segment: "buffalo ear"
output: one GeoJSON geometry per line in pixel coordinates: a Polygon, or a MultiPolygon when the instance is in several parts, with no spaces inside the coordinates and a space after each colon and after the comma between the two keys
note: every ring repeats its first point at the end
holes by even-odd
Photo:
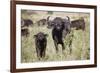
{"type": "Polygon", "coordinates": [[[68,21],[70,21],[70,17],[68,16],[66,16],[68,21]]]}
{"type": "Polygon", "coordinates": [[[34,35],[33,38],[36,38],[37,36],[38,35],[34,35]]]}
{"type": "Polygon", "coordinates": [[[47,36],[48,38],[48,34],[44,34],[46,38],[47,36]]]}

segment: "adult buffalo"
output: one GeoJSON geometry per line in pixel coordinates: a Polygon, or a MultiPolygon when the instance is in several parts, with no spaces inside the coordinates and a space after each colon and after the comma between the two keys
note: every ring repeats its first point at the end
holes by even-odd
{"type": "Polygon", "coordinates": [[[28,27],[33,25],[33,21],[29,19],[22,19],[21,22],[21,27],[27,26],[28,27]]]}
{"type": "Polygon", "coordinates": [[[75,20],[71,21],[71,28],[76,28],[76,30],[79,30],[80,29],[84,31],[85,29],[85,22],[84,18],[82,18],[75,20]]]}
{"type": "Polygon", "coordinates": [[[50,24],[48,24],[48,28],[50,25],[50,28],[52,24],[52,38],[53,38],[56,50],[58,53],[58,44],[61,44],[62,46],[62,50],[66,49],[65,48],[63,40],[63,37],[64,37],[70,32],[70,20],[68,16],[66,17],[68,18],[64,19],[60,17],[58,17],[54,18],[51,22],[50,20],[50,24]],[[65,36],[63,36],[63,34],[64,32],[65,34],[65,36]]]}
{"type": "Polygon", "coordinates": [[[37,21],[38,26],[42,26],[45,25],[47,20],[45,19],[39,19],[41,20],[37,21]]]}

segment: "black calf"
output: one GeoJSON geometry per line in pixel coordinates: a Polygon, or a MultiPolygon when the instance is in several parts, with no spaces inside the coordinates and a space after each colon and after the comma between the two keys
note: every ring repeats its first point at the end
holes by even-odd
{"type": "Polygon", "coordinates": [[[47,44],[47,37],[46,39],[47,36],[48,35],[41,32],[37,33],[39,34],[34,35],[35,39],[35,44],[36,48],[37,56],[39,59],[45,57],[45,53],[47,44]]]}

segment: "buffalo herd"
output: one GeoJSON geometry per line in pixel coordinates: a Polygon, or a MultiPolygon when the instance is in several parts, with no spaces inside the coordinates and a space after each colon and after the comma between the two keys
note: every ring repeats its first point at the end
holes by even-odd
{"type": "MultiPolygon", "coordinates": [[[[53,41],[54,41],[55,49],[57,53],[58,51],[58,45],[60,44],[62,46],[62,50],[65,50],[64,42],[63,40],[67,35],[71,33],[72,30],[70,29],[75,28],[75,30],[80,30],[80,29],[84,31],[85,31],[85,21],[83,17],[76,20],[71,21],[69,16],[64,17],[66,18],[59,17],[55,17],[55,18],[51,20],[50,18],[52,17],[48,16],[47,19],[40,19],[40,20],[36,22],[38,26],[41,26],[46,25],[48,29],[51,29],[52,31],[51,33],[53,41]]],[[[38,33],[34,35],[35,40],[35,44],[37,55],[38,58],[41,59],[39,58],[43,58],[45,57],[45,53],[47,45],[47,36],[48,36],[45,32],[44,34],[41,30],[41,32],[38,32],[38,33]]],[[[26,36],[26,38],[29,34],[29,32],[28,28],[24,28],[23,30],[23,27],[28,27],[34,25],[33,21],[29,19],[22,19],[21,24],[22,29],[21,30],[21,34],[22,36],[26,36]]],[[[69,42],[71,46],[72,43],[72,40],[69,42]]]]}

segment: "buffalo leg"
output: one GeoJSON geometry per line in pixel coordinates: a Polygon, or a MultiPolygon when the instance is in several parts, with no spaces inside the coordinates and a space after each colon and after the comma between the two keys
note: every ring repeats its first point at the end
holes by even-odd
{"type": "Polygon", "coordinates": [[[43,55],[43,50],[40,50],[40,56],[42,59],[43,55]]]}
{"type": "Polygon", "coordinates": [[[62,50],[65,50],[65,47],[63,42],[61,43],[62,47],[62,50]]]}
{"type": "Polygon", "coordinates": [[[72,44],[73,38],[74,36],[73,31],[72,29],[72,34],[71,34],[69,43],[70,55],[72,52],[72,44]]]}
{"type": "Polygon", "coordinates": [[[37,48],[36,47],[37,56],[40,61],[40,50],[37,48]]]}
{"type": "Polygon", "coordinates": [[[71,39],[69,45],[70,55],[72,52],[72,40],[71,39]]]}
{"type": "Polygon", "coordinates": [[[45,57],[45,48],[43,52],[43,57],[45,57]]]}
{"type": "Polygon", "coordinates": [[[56,50],[57,53],[58,51],[58,45],[55,41],[54,43],[56,50]]]}

